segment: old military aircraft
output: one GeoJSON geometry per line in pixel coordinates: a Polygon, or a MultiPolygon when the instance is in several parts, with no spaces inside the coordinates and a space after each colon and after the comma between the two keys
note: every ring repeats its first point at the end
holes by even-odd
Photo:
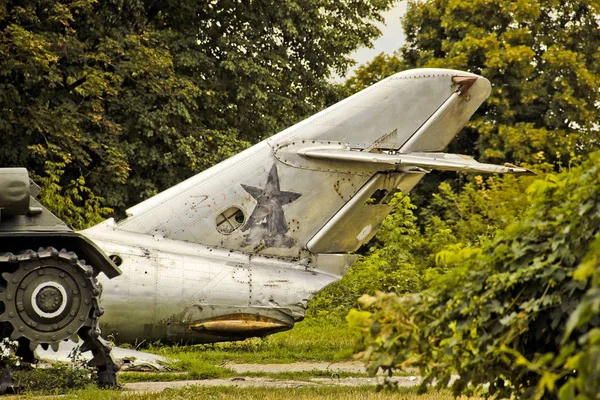
{"type": "Polygon", "coordinates": [[[357,258],[350,254],[372,238],[384,218],[391,210],[388,201],[396,191],[408,192],[432,169],[488,173],[531,173],[526,169],[507,164],[502,166],[480,163],[467,156],[441,153],[490,93],[491,85],[486,78],[460,71],[439,69],[419,69],[398,73],[269,138],[207,170],[129,209],[126,219],[116,222],[110,219],[81,233],[94,242],[122,269],[122,275],[104,283],[102,304],[106,311],[101,323],[103,333],[112,335],[119,342],[133,342],[144,339],[196,343],[235,340],[287,330],[303,318],[308,299],[326,286],[340,279],[357,258]]]}
{"type": "Polygon", "coordinates": [[[99,336],[99,321],[104,335],[111,335],[118,342],[155,341],[201,343],[242,339],[290,329],[303,318],[308,300],[324,287],[340,279],[357,258],[351,253],[370,240],[391,208],[389,201],[396,191],[407,193],[431,170],[525,174],[531,171],[510,164],[498,165],[480,163],[467,156],[442,153],[489,94],[492,87],[487,79],[467,72],[439,69],[422,69],[400,72],[265,140],[211,168],[127,210],[127,217],[121,221],[109,220],[76,234],[32,198],[25,169],[7,169],[4,188],[0,192],[2,289],[0,293],[0,334],[16,339],[30,353],[39,345],[56,349],[64,339],[84,339],[84,348],[92,351],[105,383],[115,383],[117,367],[110,356],[110,347],[99,336]],[[101,299],[98,279],[104,288],[101,299]]]}

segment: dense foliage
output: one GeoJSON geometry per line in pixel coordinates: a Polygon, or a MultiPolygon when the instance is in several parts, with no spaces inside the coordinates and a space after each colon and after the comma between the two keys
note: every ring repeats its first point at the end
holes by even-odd
{"type": "MultiPolygon", "coordinates": [[[[411,3],[403,22],[408,43],[392,56],[380,55],[345,83],[349,92],[360,90],[380,78],[408,68],[425,67],[454,68],[479,73],[492,81],[492,94],[448,150],[475,155],[484,160],[532,163],[538,172],[573,168],[570,174],[550,175],[524,190],[531,181],[509,177],[469,178],[467,185],[447,175],[438,175],[416,189],[420,238],[413,236],[412,265],[406,276],[418,273],[425,291],[416,297],[402,296],[412,290],[399,286],[392,294],[375,293],[377,284],[370,287],[360,305],[373,308],[372,313],[352,311],[350,321],[363,327],[362,355],[372,368],[418,366],[426,377],[423,388],[434,380],[444,387],[453,373],[461,376],[452,386],[457,394],[487,387],[488,395],[498,396],[596,399],[600,377],[598,267],[600,216],[598,209],[600,155],[594,152],[584,166],[573,169],[600,145],[597,122],[600,78],[598,43],[599,2],[538,0],[529,2],[431,0],[411,3]],[[427,193],[437,187],[437,193],[431,198],[427,193]]],[[[367,257],[360,265],[372,265],[367,257]]]]}
{"type": "MultiPolygon", "coordinates": [[[[472,252],[479,245],[490,242],[497,233],[521,217],[530,205],[525,190],[535,178],[510,176],[502,178],[495,176],[488,177],[476,176],[472,181],[455,190],[448,183],[442,183],[427,207],[419,209],[412,204],[409,197],[399,193],[391,203],[395,210],[385,219],[375,238],[368,244],[368,248],[361,250],[364,254],[345,276],[340,281],[329,286],[310,302],[309,315],[323,317],[327,314],[345,315],[350,308],[358,306],[357,299],[363,294],[373,294],[377,291],[393,292],[397,294],[416,293],[429,286],[431,281],[453,269],[465,254],[472,252]],[[417,216],[417,212],[420,216],[420,225],[417,216]]],[[[535,169],[542,175],[552,166],[539,163],[535,169]]]]}
{"type": "Polygon", "coordinates": [[[423,287],[423,270],[416,257],[416,246],[422,241],[421,236],[416,224],[416,218],[413,213],[415,207],[411,204],[408,196],[397,194],[395,198],[389,203],[394,206],[394,211],[384,221],[376,237],[372,242],[366,256],[362,257],[341,280],[329,286],[309,302],[308,316],[317,316],[321,319],[333,314],[343,318],[351,308],[357,305],[356,301],[364,293],[374,293],[378,290],[391,291],[398,293],[412,293],[420,291],[423,287]]]}
{"type": "Polygon", "coordinates": [[[545,179],[535,181],[527,191],[531,204],[523,219],[510,225],[493,240],[463,255],[451,271],[433,281],[431,286],[414,301],[391,294],[380,294],[361,298],[362,307],[372,307],[373,313],[354,311],[349,318],[363,327],[363,356],[373,371],[380,367],[391,368],[419,367],[425,378],[423,388],[435,379],[440,386],[447,385],[453,373],[460,376],[451,386],[457,394],[487,385],[488,394],[497,397],[532,398],[536,396],[557,397],[561,399],[596,399],[600,389],[600,153],[596,152],[579,167],[558,175],[548,175],[545,179]]]}
{"type": "Polygon", "coordinates": [[[600,3],[594,0],[543,0],[525,1],[499,0],[429,0],[425,1],[411,1],[404,19],[404,27],[407,43],[393,56],[381,56],[357,71],[356,76],[347,81],[346,86],[351,91],[360,90],[380,78],[405,69],[426,67],[451,68],[473,72],[485,76],[493,83],[492,93],[465,129],[450,145],[452,152],[472,154],[485,161],[535,162],[540,158],[548,162],[567,162],[598,148],[598,127],[596,123],[600,98],[600,60],[598,56],[600,3]]]}
{"type": "Polygon", "coordinates": [[[108,206],[120,211],[234,154],[245,147],[310,114],[338,98],[335,87],[326,80],[333,71],[343,72],[351,62],[347,54],[369,42],[380,33],[372,23],[394,0],[345,1],[307,0],[199,1],[143,0],[126,1],[118,0],[9,0],[0,2],[0,132],[3,141],[0,150],[0,166],[26,166],[43,186],[42,199],[58,215],[78,227],[93,224],[110,212],[108,206]]]}

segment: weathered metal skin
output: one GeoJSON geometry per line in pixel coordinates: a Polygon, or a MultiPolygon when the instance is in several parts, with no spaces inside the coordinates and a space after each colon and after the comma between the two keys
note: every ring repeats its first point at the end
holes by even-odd
{"type": "MultiPolygon", "coordinates": [[[[158,340],[191,343],[200,343],[238,339],[271,333],[293,327],[294,322],[302,319],[308,299],[319,289],[339,279],[339,275],[323,270],[319,270],[307,260],[285,260],[144,235],[121,231],[115,226],[95,233],[94,239],[107,253],[121,258],[124,274],[118,278],[105,283],[102,304],[106,311],[102,324],[103,333],[112,335],[118,342],[133,342],[143,340],[158,340]],[[266,329],[266,325],[255,325],[255,331],[246,327],[236,332],[231,327],[219,332],[215,329],[198,330],[198,325],[210,321],[224,321],[222,316],[231,316],[231,321],[237,321],[242,314],[278,320],[279,325],[266,329]]],[[[345,262],[348,268],[354,256],[342,256],[340,262],[345,262]]]]}
{"type": "Polygon", "coordinates": [[[27,170],[23,168],[2,168],[0,171],[0,188],[3,188],[0,192],[0,218],[3,215],[23,215],[28,213],[29,209],[30,186],[28,174],[27,170]]]}
{"type": "Polygon", "coordinates": [[[104,284],[103,305],[107,311],[102,321],[104,333],[124,342],[156,340],[198,343],[238,339],[269,334],[290,328],[303,317],[308,300],[327,285],[340,279],[357,257],[349,254],[371,239],[391,209],[388,202],[396,191],[409,192],[430,169],[509,173],[528,173],[523,168],[482,164],[460,156],[441,153],[489,94],[491,85],[486,79],[462,71],[427,69],[399,73],[353,96],[128,210],[126,219],[119,222],[109,220],[82,233],[119,263],[123,271],[122,276],[104,284]]]}
{"type": "Polygon", "coordinates": [[[402,152],[407,145],[411,151],[442,151],[482,102],[489,95],[490,84],[487,80],[465,72],[448,70],[414,70],[397,74],[293,126],[199,174],[127,210],[128,218],[117,224],[120,230],[242,251],[246,253],[300,259],[307,243],[347,202],[336,193],[335,182],[349,179],[351,184],[344,188],[350,198],[377,172],[395,170],[395,166],[366,163],[310,160],[311,166],[306,167],[299,161],[306,158],[296,152],[284,157],[280,154],[281,146],[288,143],[343,143],[353,149],[372,149],[373,143],[395,131],[396,150],[402,152]],[[260,240],[252,240],[247,235],[255,229],[240,229],[224,235],[214,228],[216,217],[227,208],[235,206],[242,210],[248,222],[258,202],[244,187],[266,188],[269,175],[275,165],[281,191],[299,193],[301,197],[281,207],[291,228],[286,235],[295,241],[292,246],[269,246],[260,240]],[[457,75],[475,79],[467,93],[462,94],[461,85],[452,81],[457,75]],[[435,131],[424,129],[427,124],[435,131]],[[297,224],[291,224],[291,219],[296,219],[297,224]]]}

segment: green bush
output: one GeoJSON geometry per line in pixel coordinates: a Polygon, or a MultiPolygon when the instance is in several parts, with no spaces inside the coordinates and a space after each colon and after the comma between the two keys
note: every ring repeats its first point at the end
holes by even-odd
{"type": "MultiPolygon", "coordinates": [[[[368,250],[340,281],[329,286],[309,303],[308,315],[323,318],[332,313],[341,319],[353,307],[358,307],[357,299],[364,294],[373,294],[377,291],[392,292],[399,294],[417,293],[429,286],[429,282],[453,269],[465,255],[479,251],[477,246],[490,241],[496,233],[522,216],[530,205],[524,191],[532,181],[532,177],[517,177],[508,175],[503,177],[493,176],[484,180],[481,176],[474,176],[471,181],[456,191],[447,183],[442,183],[427,207],[417,210],[407,195],[397,194],[391,203],[395,209],[383,222],[381,228],[374,239],[369,244],[368,250]]],[[[535,170],[544,171],[550,168],[545,164],[537,164],[535,170]]]]}
{"type": "Polygon", "coordinates": [[[362,308],[371,307],[372,312],[354,311],[348,317],[351,323],[362,326],[361,356],[369,365],[369,370],[418,367],[425,378],[420,389],[425,390],[435,379],[438,386],[447,386],[453,373],[460,376],[451,386],[455,394],[468,393],[476,389],[485,391],[494,398],[524,398],[597,399],[600,385],[600,153],[592,153],[588,161],[570,171],[535,181],[526,192],[532,205],[521,221],[511,224],[493,240],[483,244],[482,248],[463,253],[449,273],[438,276],[416,301],[393,294],[379,293],[361,298],[362,308]]]}
{"type": "Polygon", "coordinates": [[[81,389],[95,387],[95,371],[86,366],[78,365],[71,365],[62,363],[58,363],[44,368],[38,368],[18,370],[12,372],[12,377],[17,384],[22,386],[25,392],[30,393],[61,394],[74,389],[81,389]]]}
{"type": "Polygon", "coordinates": [[[422,290],[423,274],[417,258],[415,258],[414,251],[420,243],[420,235],[413,212],[416,207],[410,203],[409,197],[398,193],[390,203],[395,209],[383,222],[381,228],[372,242],[366,256],[362,256],[359,260],[341,280],[329,286],[309,302],[308,316],[317,316],[323,318],[330,314],[337,315],[341,320],[351,308],[357,306],[357,300],[363,293],[373,294],[378,290],[392,291],[396,293],[413,293],[422,290]]]}

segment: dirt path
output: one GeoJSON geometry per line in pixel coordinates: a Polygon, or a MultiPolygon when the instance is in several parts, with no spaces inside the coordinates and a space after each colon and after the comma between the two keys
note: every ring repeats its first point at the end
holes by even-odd
{"type": "MultiPolygon", "coordinates": [[[[158,392],[168,388],[179,388],[192,385],[201,386],[230,386],[243,388],[248,387],[271,387],[275,388],[286,387],[301,387],[325,385],[354,386],[361,386],[366,385],[373,386],[383,383],[383,374],[373,377],[360,376],[356,377],[341,377],[336,374],[362,374],[366,372],[363,363],[354,361],[332,363],[326,362],[302,362],[283,364],[244,364],[228,363],[221,365],[234,371],[241,377],[225,379],[189,380],[165,382],[140,382],[124,384],[124,389],[136,392],[158,392]],[[326,373],[315,374],[321,376],[302,380],[286,379],[275,379],[268,376],[262,377],[245,377],[244,374],[253,373],[263,373],[267,374],[312,372],[317,371],[326,373]]],[[[165,369],[160,365],[166,361],[166,358],[152,354],[114,347],[113,355],[125,363],[123,371],[139,369],[156,372],[165,369]]],[[[75,343],[61,344],[60,352],[40,351],[39,358],[55,361],[69,361],[69,353],[74,349],[75,343]]],[[[401,386],[415,386],[421,382],[421,378],[417,376],[415,370],[415,376],[402,376],[393,378],[401,386]]]]}
{"type": "MultiPolygon", "coordinates": [[[[194,380],[166,382],[148,382],[128,383],[123,386],[125,390],[140,392],[158,392],[169,388],[174,389],[193,385],[210,387],[217,386],[229,386],[242,388],[255,387],[290,388],[311,387],[323,385],[344,386],[374,386],[383,382],[383,377],[367,378],[358,377],[352,378],[312,378],[306,381],[288,380],[279,380],[270,378],[254,377],[247,377],[245,378],[194,380]]],[[[422,380],[418,377],[395,377],[394,380],[397,381],[399,386],[405,387],[418,385],[422,380]]]]}
{"type": "MultiPolygon", "coordinates": [[[[125,390],[140,392],[157,392],[169,388],[180,388],[192,385],[209,387],[216,386],[230,386],[242,388],[253,387],[293,388],[325,385],[346,386],[373,386],[383,383],[383,376],[371,377],[347,377],[341,378],[335,375],[340,372],[353,373],[365,373],[365,368],[362,363],[353,361],[336,363],[318,362],[303,362],[284,364],[241,364],[229,363],[224,365],[242,376],[226,379],[190,380],[166,382],[144,382],[128,383],[123,386],[125,390]],[[284,373],[303,372],[305,371],[322,371],[331,372],[331,378],[316,377],[304,380],[275,379],[267,377],[244,377],[243,374],[252,372],[273,373],[284,373]]],[[[419,385],[421,378],[417,376],[404,376],[392,378],[402,387],[419,385]]]]}
{"type": "Polygon", "coordinates": [[[285,364],[244,364],[228,363],[223,366],[231,369],[240,374],[251,372],[278,373],[285,372],[318,371],[344,372],[353,373],[365,373],[366,370],[362,362],[351,361],[334,363],[324,362],[300,362],[285,364]]]}

